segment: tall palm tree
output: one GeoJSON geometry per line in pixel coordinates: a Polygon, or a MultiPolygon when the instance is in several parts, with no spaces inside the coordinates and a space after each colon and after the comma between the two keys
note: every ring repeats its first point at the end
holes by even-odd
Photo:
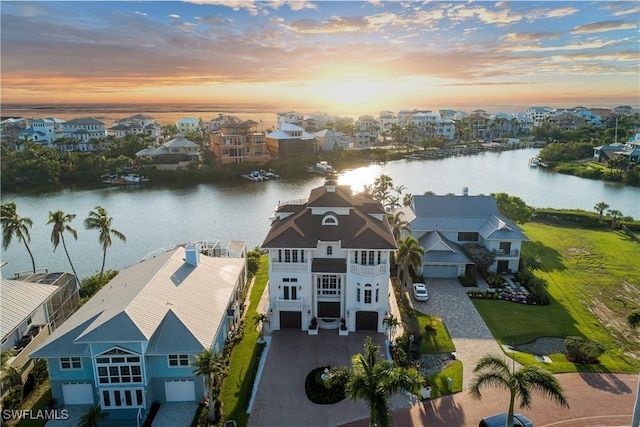
{"type": "Polygon", "coordinates": [[[598,213],[600,218],[600,222],[602,222],[603,216],[604,211],[605,211],[610,207],[608,204],[603,201],[601,201],[594,206],[594,211],[595,209],[598,213]]]}
{"type": "Polygon", "coordinates": [[[15,202],[9,202],[0,206],[0,223],[2,226],[3,240],[2,245],[4,250],[6,251],[14,236],[18,239],[16,240],[23,242],[31,259],[33,272],[36,273],[35,260],[28,244],[31,240],[30,233],[30,229],[33,225],[33,221],[27,217],[20,217],[17,212],[17,208],[15,202]]]}
{"type": "Polygon", "coordinates": [[[550,372],[534,366],[523,367],[512,373],[506,362],[495,356],[488,355],[481,358],[477,363],[474,369],[475,376],[472,381],[470,392],[472,397],[478,399],[482,398],[480,389],[485,386],[495,386],[507,389],[510,393],[510,400],[506,427],[512,427],[514,422],[514,414],[515,398],[519,398],[521,408],[530,408],[532,395],[534,391],[550,398],[563,407],[569,406],[561,386],[550,372]]]}
{"type": "Polygon", "coordinates": [[[195,356],[195,360],[191,363],[194,368],[194,375],[202,376],[206,379],[208,403],[208,414],[209,420],[213,420],[214,416],[214,405],[213,392],[218,383],[216,379],[226,372],[226,365],[218,353],[214,353],[211,349],[206,349],[195,356]]]}
{"type": "Polygon", "coordinates": [[[79,283],[79,278],[72,263],[66,244],[63,233],[67,230],[77,241],[77,232],[74,228],[67,224],[71,222],[76,216],[76,214],[65,214],[63,211],[59,210],[54,212],[49,211],[49,219],[47,224],[53,224],[53,228],[51,234],[51,240],[55,253],[55,251],[61,241],[68,260],[72,269],[73,273],[78,281],[79,283]]]}
{"type": "Polygon", "coordinates": [[[394,393],[405,390],[417,395],[424,381],[416,370],[395,366],[392,361],[380,359],[379,346],[372,344],[372,337],[367,337],[364,346],[364,353],[355,354],[351,360],[351,367],[345,367],[333,369],[329,380],[329,385],[340,384],[344,386],[345,395],[352,400],[365,400],[370,410],[370,426],[387,427],[392,425],[390,405],[390,398],[394,393]]]}
{"type": "Polygon", "coordinates": [[[106,258],[107,249],[111,246],[112,242],[111,235],[116,237],[125,242],[126,242],[126,238],[124,234],[112,228],[113,218],[109,217],[107,212],[104,208],[97,206],[94,211],[90,212],[84,223],[86,228],[90,230],[99,230],[99,242],[102,246],[103,250],[103,255],[102,264],[99,277],[99,281],[101,284],[106,258]]]}
{"type": "Polygon", "coordinates": [[[422,264],[422,260],[425,252],[415,237],[410,235],[399,242],[396,254],[396,260],[398,267],[397,274],[397,278],[400,279],[402,273],[402,279],[404,283],[409,275],[409,269],[412,268],[417,272],[422,264]]]}
{"type": "Polygon", "coordinates": [[[397,242],[399,242],[402,236],[402,231],[410,231],[409,223],[402,219],[405,213],[400,211],[393,214],[386,214],[393,234],[397,242]]]}

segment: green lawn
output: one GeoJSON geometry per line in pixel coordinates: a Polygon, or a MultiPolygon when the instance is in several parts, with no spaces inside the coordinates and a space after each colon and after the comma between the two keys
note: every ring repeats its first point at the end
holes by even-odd
{"type": "Polygon", "coordinates": [[[461,361],[456,360],[439,373],[426,377],[428,383],[430,384],[432,388],[430,397],[431,399],[454,393],[461,392],[462,390],[463,365],[461,361]],[[451,378],[451,389],[450,391],[447,378],[451,378]]]}
{"type": "Polygon", "coordinates": [[[256,275],[245,317],[246,324],[242,341],[235,346],[229,365],[229,369],[221,388],[220,399],[223,404],[223,412],[225,419],[234,419],[239,427],[247,425],[249,415],[245,413],[250,398],[253,385],[253,379],[264,344],[257,344],[259,333],[255,326],[253,318],[257,312],[257,307],[268,281],[268,257],[262,256],[260,267],[256,275]]]}
{"type": "Polygon", "coordinates": [[[422,337],[420,348],[420,354],[429,354],[449,352],[455,352],[455,347],[446,327],[440,318],[433,316],[431,316],[415,311],[416,317],[418,321],[422,337]],[[424,328],[428,324],[435,326],[435,330],[427,333],[424,328]]]}
{"type": "MultiPolygon", "coordinates": [[[[524,243],[522,254],[524,259],[533,255],[539,256],[542,262],[542,269],[535,274],[547,281],[551,304],[545,307],[529,306],[490,300],[473,300],[476,306],[497,339],[504,344],[518,344],[531,341],[538,337],[565,337],[569,335],[577,335],[600,341],[608,350],[601,358],[601,366],[581,366],[567,362],[563,355],[553,355],[554,364],[540,365],[554,372],[564,372],[594,370],[618,372],[637,372],[640,367],[629,355],[640,352],[640,341],[637,333],[632,332],[624,320],[628,313],[640,307],[640,269],[637,264],[640,259],[640,246],[623,233],[606,230],[589,230],[577,228],[558,227],[536,223],[528,223],[523,228],[532,241],[524,243]]],[[[515,358],[524,363],[536,363],[532,357],[525,354],[516,353],[515,358]]]]}

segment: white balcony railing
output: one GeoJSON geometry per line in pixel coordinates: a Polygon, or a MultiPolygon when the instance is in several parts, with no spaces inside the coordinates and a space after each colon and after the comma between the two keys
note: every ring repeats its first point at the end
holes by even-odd
{"type": "Polygon", "coordinates": [[[518,257],[519,255],[519,250],[515,250],[507,251],[499,249],[495,251],[497,257],[518,257]]]}
{"type": "Polygon", "coordinates": [[[300,299],[295,300],[291,300],[276,298],[276,309],[280,311],[302,311],[302,300],[300,299]]]}
{"type": "Polygon", "coordinates": [[[308,272],[308,263],[293,263],[273,262],[271,265],[271,271],[276,272],[284,272],[299,273],[303,273],[308,272]]]}
{"type": "Polygon", "coordinates": [[[375,276],[380,274],[384,274],[387,270],[387,264],[381,264],[373,266],[368,266],[357,264],[350,264],[350,271],[355,274],[358,274],[364,276],[375,276]]]}

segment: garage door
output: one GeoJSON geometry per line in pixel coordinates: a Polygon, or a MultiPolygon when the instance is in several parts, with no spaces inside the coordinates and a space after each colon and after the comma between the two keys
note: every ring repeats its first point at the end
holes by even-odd
{"type": "Polygon", "coordinates": [[[94,404],[93,391],[91,383],[62,383],[62,390],[64,405],[75,405],[94,404]]]}
{"type": "Polygon", "coordinates": [[[280,314],[280,329],[289,328],[301,329],[302,325],[301,316],[301,312],[297,312],[281,311],[280,314]]]}
{"type": "Polygon", "coordinates": [[[356,313],[356,330],[360,331],[363,330],[369,330],[376,331],[378,322],[378,314],[379,313],[375,312],[360,311],[356,313]]]}
{"type": "Polygon", "coordinates": [[[195,384],[193,380],[166,380],[165,385],[166,401],[170,402],[195,401],[195,384]]]}
{"type": "Polygon", "coordinates": [[[425,267],[423,270],[423,276],[433,278],[453,278],[457,277],[458,273],[458,266],[442,266],[444,265],[436,266],[430,265],[425,267]]]}

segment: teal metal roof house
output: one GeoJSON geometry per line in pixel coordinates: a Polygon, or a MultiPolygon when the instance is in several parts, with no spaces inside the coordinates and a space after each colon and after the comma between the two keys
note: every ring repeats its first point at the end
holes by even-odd
{"type": "Polygon", "coordinates": [[[194,402],[194,411],[204,392],[204,379],[194,375],[191,363],[195,355],[206,349],[221,352],[229,333],[235,330],[240,314],[240,299],[246,284],[246,243],[232,241],[225,250],[218,244],[199,242],[163,251],[123,270],[97,293],[48,338],[30,357],[47,358],[53,398],[61,405],[100,405],[108,414],[108,422],[117,425],[142,425],[153,402],[194,402]]]}
{"type": "Polygon", "coordinates": [[[423,277],[456,277],[464,274],[467,266],[474,263],[463,252],[462,245],[469,243],[476,243],[496,252],[496,260],[489,270],[499,272],[517,271],[520,257],[521,242],[529,240],[520,227],[499,213],[495,199],[491,196],[470,196],[466,195],[460,196],[415,195],[411,206],[401,209],[404,213],[403,220],[409,222],[411,233],[425,250],[422,271],[423,277]]]}

